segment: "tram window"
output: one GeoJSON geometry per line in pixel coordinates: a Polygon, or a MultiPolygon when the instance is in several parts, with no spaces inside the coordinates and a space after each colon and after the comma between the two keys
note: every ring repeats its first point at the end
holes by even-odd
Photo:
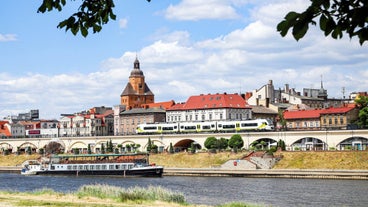
{"type": "Polygon", "coordinates": [[[209,125],[205,125],[204,127],[203,125],[203,129],[210,129],[210,126],[209,125]]]}
{"type": "Polygon", "coordinates": [[[235,128],[235,125],[223,125],[224,130],[225,129],[228,129],[235,128]]]}

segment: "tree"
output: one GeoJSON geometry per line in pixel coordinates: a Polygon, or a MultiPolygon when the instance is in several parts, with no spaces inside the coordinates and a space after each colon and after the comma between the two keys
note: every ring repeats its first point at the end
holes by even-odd
{"type": "Polygon", "coordinates": [[[172,143],[170,141],[169,151],[172,155],[174,153],[174,149],[172,143]]]}
{"type": "Polygon", "coordinates": [[[285,117],[284,119],[284,114],[282,110],[279,110],[278,113],[279,122],[281,126],[281,128],[279,129],[283,130],[287,130],[287,123],[285,117]]]}
{"type": "Polygon", "coordinates": [[[368,40],[368,2],[365,0],[352,0],[348,1],[338,0],[310,0],[311,4],[304,12],[298,13],[294,11],[289,12],[277,26],[277,31],[284,37],[288,32],[288,30],[292,28],[292,35],[297,41],[304,37],[309,28],[309,24],[316,25],[315,19],[319,17],[319,28],[323,31],[325,36],[330,36],[335,39],[342,38],[344,32],[351,38],[355,36],[359,38],[359,42],[361,45],[368,40]]]}
{"type": "MultiPolygon", "coordinates": [[[[93,33],[100,32],[103,25],[108,23],[110,19],[112,20],[116,20],[116,15],[112,12],[115,5],[113,0],[98,0],[100,1],[92,0],[83,0],[81,5],[79,7],[78,12],[75,13],[68,18],[62,21],[58,24],[57,28],[65,28],[65,32],[69,30],[75,35],[80,32],[82,36],[86,37],[89,33],[88,30],[92,29],[93,33]]],[[[42,13],[49,12],[55,9],[60,12],[66,4],[66,0],[43,0],[42,5],[38,8],[37,12],[42,13]]],[[[151,0],[145,0],[149,2],[151,0]]]]}
{"type": "Polygon", "coordinates": [[[230,138],[228,143],[229,147],[235,150],[236,152],[239,148],[240,150],[244,145],[244,143],[242,137],[238,134],[233,135],[231,138],[230,138]]]}
{"type": "Polygon", "coordinates": [[[204,145],[207,149],[215,149],[219,146],[217,146],[218,142],[216,138],[214,137],[209,137],[205,140],[204,145]]]}
{"type": "Polygon", "coordinates": [[[149,136],[147,146],[147,152],[150,152],[152,149],[152,142],[149,136]]]}
{"type": "Polygon", "coordinates": [[[90,144],[88,144],[87,148],[87,152],[88,154],[92,154],[92,152],[90,144]]]}
{"type": "Polygon", "coordinates": [[[286,146],[284,141],[280,139],[279,140],[277,143],[277,148],[279,148],[283,151],[287,150],[286,149],[286,146]]]}
{"type": "Polygon", "coordinates": [[[223,138],[223,137],[218,140],[218,145],[219,149],[220,149],[227,150],[225,149],[229,146],[228,145],[229,140],[225,138],[223,138]]]}
{"type": "Polygon", "coordinates": [[[366,96],[359,96],[355,99],[355,103],[356,103],[358,108],[359,108],[358,120],[357,121],[358,126],[364,128],[368,128],[368,97],[366,96]]]}

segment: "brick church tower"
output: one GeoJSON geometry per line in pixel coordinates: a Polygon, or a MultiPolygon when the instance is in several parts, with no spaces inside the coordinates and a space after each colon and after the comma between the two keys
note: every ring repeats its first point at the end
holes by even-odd
{"type": "Polygon", "coordinates": [[[142,104],[147,104],[154,103],[154,95],[149,88],[145,82],[145,78],[142,71],[140,69],[140,64],[137,58],[136,59],[134,63],[134,67],[129,77],[129,81],[126,86],[121,95],[121,105],[125,105],[127,110],[134,108],[140,108],[142,104]]]}

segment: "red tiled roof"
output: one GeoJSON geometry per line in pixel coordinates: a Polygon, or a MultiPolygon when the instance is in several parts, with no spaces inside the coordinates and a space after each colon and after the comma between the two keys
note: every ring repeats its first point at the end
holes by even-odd
{"type": "Polygon", "coordinates": [[[4,125],[8,123],[8,121],[0,121],[0,136],[2,135],[7,136],[11,136],[11,134],[8,128],[9,127],[7,127],[4,125]]]}
{"type": "Polygon", "coordinates": [[[219,108],[250,108],[247,103],[240,95],[236,94],[207,94],[209,95],[204,95],[192,96],[182,105],[176,106],[176,105],[167,110],[188,110],[203,109],[210,108],[208,109],[219,108]]]}
{"type": "Polygon", "coordinates": [[[354,109],[355,108],[347,107],[341,107],[339,108],[328,108],[322,111],[321,114],[341,114],[346,113],[354,109]]]}
{"type": "Polygon", "coordinates": [[[144,108],[159,108],[166,109],[170,108],[175,105],[175,103],[172,99],[171,101],[163,102],[159,102],[147,104],[142,104],[141,106],[144,108]]]}
{"type": "Polygon", "coordinates": [[[332,108],[322,109],[309,110],[291,111],[284,111],[284,118],[287,119],[302,119],[315,118],[319,118],[321,114],[341,114],[349,112],[349,111],[355,109],[351,107],[342,107],[336,108],[330,107],[332,108]]]}
{"type": "Polygon", "coordinates": [[[319,118],[322,110],[316,109],[318,110],[310,110],[292,111],[284,111],[284,119],[306,119],[319,118]]]}

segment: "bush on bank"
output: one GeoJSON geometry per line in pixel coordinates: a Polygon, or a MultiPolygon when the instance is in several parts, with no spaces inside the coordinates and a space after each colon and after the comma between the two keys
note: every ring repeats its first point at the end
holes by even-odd
{"type": "Polygon", "coordinates": [[[77,192],[78,197],[86,197],[91,196],[101,198],[103,199],[108,198],[116,200],[123,202],[130,200],[131,201],[140,201],[144,200],[153,201],[157,200],[161,201],[177,203],[181,204],[185,204],[186,202],[183,194],[179,193],[174,193],[166,189],[161,187],[149,186],[148,188],[136,187],[132,187],[126,189],[114,186],[104,185],[98,184],[96,185],[85,185],[79,188],[77,192]]]}

